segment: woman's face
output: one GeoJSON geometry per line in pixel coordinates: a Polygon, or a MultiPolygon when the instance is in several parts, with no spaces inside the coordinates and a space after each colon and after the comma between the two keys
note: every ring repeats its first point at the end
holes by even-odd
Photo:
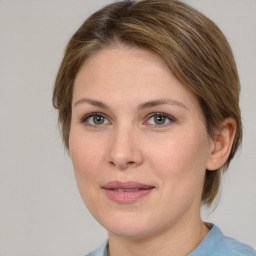
{"type": "Polygon", "coordinates": [[[106,48],[97,52],[86,61],[78,73],[74,83],[70,137],[70,152],[77,182],[80,193],[85,203],[92,214],[111,234],[127,237],[138,238],[149,236],[171,229],[177,226],[184,228],[190,221],[200,219],[200,205],[205,173],[211,150],[212,143],[207,134],[201,110],[196,98],[177,80],[161,59],[149,52],[141,49],[121,46],[114,48],[106,48]]]}

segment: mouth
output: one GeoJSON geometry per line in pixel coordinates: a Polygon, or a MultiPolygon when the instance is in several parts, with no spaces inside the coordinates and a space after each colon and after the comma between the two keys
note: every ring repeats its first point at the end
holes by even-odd
{"type": "Polygon", "coordinates": [[[113,181],[106,184],[101,187],[105,192],[105,193],[110,200],[115,202],[119,204],[130,204],[134,203],[143,198],[149,195],[155,188],[154,186],[140,183],[132,181],[125,182],[113,181]]]}

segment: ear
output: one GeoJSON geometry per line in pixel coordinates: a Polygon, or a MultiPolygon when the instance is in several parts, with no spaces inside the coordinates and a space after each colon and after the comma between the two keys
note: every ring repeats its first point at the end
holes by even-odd
{"type": "Polygon", "coordinates": [[[231,118],[226,118],[223,122],[220,129],[216,131],[214,137],[211,142],[211,149],[208,161],[207,162],[207,167],[206,165],[207,170],[215,170],[221,168],[225,163],[230,153],[233,143],[236,132],[236,124],[235,120],[231,118]]]}

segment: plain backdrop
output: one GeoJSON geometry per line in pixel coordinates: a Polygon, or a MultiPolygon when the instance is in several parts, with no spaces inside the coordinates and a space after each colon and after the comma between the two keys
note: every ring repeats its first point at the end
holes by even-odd
{"type": "MultiPolygon", "coordinates": [[[[46,1],[34,0],[0,0],[0,165],[0,256],[64,256],[75,255],[80,256],[93,249],[106,239],[106,232],[94,221],[81,200],[76,185],[70,159],[63,146],[57,123],[57,114],[51,104],[52,91],[55,77],[61,60],[66,43],[87,16],[112,0],[51,0],[46,1]]],[[[256,247],[256,170],[255,166],[256,122],[256,0],[191,0],[187,2],[204,13],[219,25],[227,37],[233,49],[237,63],[242,86],[241,103],[244,131],[244,137],[242,149],[233,161],[223,181],[222,195],[217,209],[211,215],[209,210],[203,210],[204,220],[215,223],[221,227],[224,233],[256,247]]]]}

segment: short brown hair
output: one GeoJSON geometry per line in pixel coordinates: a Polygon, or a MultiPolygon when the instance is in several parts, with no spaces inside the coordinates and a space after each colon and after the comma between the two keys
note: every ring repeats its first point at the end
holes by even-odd
{"type": "Polygon", "coordinates": [[[219,128],[224,119],[230,117],[236,121],[237,130],[232,148],[228,159],[223,167],[214,171],[206,171],[205,182],[202,197],[202,203],[210,206],[218,192],[222,173],[228,166],[238,148],[242,138],[242,128],[239,104],[240,83],[232,51],[224,35],[214,23],[198,11],[178,0],[144,0],[140,1],[121,1],[106,6],[89,17],[71,38],[68,44],[56,79],[53,97],[53,106],[59,110],[59,119],[66,148],[69,149],[69,137],[71,118],[72,93],[74,80],[80,68],[87,58],[103,47],[120,44],[143,48],[154,53],[162,58],[179,81],[196,96],[200,104],[209,136],[214,136],[214,131],[219,128]]]}

